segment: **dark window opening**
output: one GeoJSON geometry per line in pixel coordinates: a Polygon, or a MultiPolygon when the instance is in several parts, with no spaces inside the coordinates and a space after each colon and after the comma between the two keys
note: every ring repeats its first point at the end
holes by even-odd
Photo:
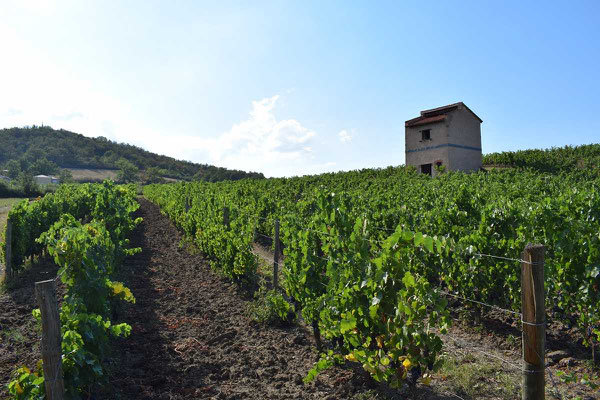
{"type": "Polygon", "coordinates": [[[442,161],[436,161],[436,163],[435,163],[437,167],[441,167],[442,165],[442,161]]]}
{"type": "Polygon", "coordinates": [[[430,163],[428,164],[422,164],[421,167],[421,173],[426,174],[431,176],[432,174],[432,164],[430,163]]]}
{"type": "Polygon", "coordinates": [[[431,140],[431,129],[429,129],[421,131],[422,135],[422,141],[431,140]]]}

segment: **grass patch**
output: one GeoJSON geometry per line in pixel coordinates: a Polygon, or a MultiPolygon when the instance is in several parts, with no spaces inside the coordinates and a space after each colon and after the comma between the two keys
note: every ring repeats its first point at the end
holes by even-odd
{"type": "Polygon", "coordinates": [[[24,199],[22,198],[0,198],[0,208],[8,206],[12,206],[22,200],[24,199]]]}
{"type": "Polygon", "coordinates": [[[0,331],[0,341],[3,342],[20,343],[24,343],[26,340],[25,336],[16,328],[0,331]]]}
{"type": "Polygon", "coordinates": [[[499,361],[484,359],[486,360],[477,359],[470,354],[455,356],[445,355],[440,369],[436,375],[444,382],[444,386],[451,392],[466,398],[484,398],[491,397],[497,399],[502,399],[511,400],[520,397],[521,389],[521,376],[519,371],[515,370],[506,370],[506,367],[499,361]]]}
{"type": "Polygon", "coordinates": [[[253,301],[248,304],[248,313],[250,318],[259,323],[280,326],[288,325],[294,322],[295,318],[294,307],[285,300],[282,294],[274,290],[267,290],[264,286],[255,292],[253,301]]]}

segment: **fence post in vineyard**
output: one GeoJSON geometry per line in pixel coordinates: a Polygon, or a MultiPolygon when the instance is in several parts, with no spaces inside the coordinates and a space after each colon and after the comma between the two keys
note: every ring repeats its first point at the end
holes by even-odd
{"type": "Polygon", "coordinates": [[[223,209],[223,223],[226,228],[229,229],[230,225],[229,210],[229,209],[226,205],[223,209]]]}
{"type": "Polygon", "coordinates": [[[9,278],[13,276],[12,265],[11,266],[12,254],[12,247],[11,249],[12,241],[12,223],[9,217],[7,221],[5,236],[5,272],[7,277],[9,278]]]}
{"type": "Polygon", "coordinates": [[[279,223],[279,219],[275,219],[275,224],[274,247],[274,252],[273,275],[273,288],[276,290],[278,287],[278,281],[279,259],[280,247],[279,232],[280,228],[279,223]]]}
{"type": "Polygon", "coordinates": [[[523,364],[522,391],[522,400],[540,400],[545,398],[545,302],[544,279],[544,259],[545,247],[539,244],[535,245],[528,244],[523,251],[521,267],[522,271],[521,277],[522,285],[522,342],[523,364]]]}
{"type": "Polygon", "coordinates": [[[47,399],[52,400],[64,400],[64,384],[62,366],[61,339],[61,332],[60,319],[55,294],[55,289],[54,280],[48,280],[35,283],[35,293],[37,301],[41,311],[42,327],[42,337],[41,348],[43,364],[44,381],[47,399]]]}

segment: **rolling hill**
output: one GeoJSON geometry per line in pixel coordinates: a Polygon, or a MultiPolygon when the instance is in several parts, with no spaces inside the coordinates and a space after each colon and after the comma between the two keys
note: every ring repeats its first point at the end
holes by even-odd
{"type": "Polygon", "coordinates": [[[264,178],[263,173],[248,172],[223,168],[205,164],[200,164],[179,160],[147,151],[139,147],[123,143],[118,143],[103,137],[92,138],[61,129],[57,130],[47,126],[34,126],[21,128],[7,128],[0,130],[0,165],[6,166],[9,161],[16,160],[22,165],[30,165],[41,160],[46,159],[61,168],[76,169],[101,169],[110,170],[119,168],[118,163],[124,159],[130,162],[142,171],[151,168],[157,168],[161,176],[169,178],[185,180],[200,180],[207,181],[236,180],[246,178],[264,178]]]}

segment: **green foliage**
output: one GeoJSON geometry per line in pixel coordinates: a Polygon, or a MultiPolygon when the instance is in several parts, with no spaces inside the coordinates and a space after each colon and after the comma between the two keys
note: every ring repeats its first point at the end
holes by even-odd
{"type": "Polygon", "coordinates": [[[40,171],[31,175],[54,173],[56,165],[62,168],[119,169],[117,163],[123,158],[140,170],[147,170],[151,168],[157,168],[161,170],[161,175],[171,178],[190,180],[194,179],[206,181],[237,180],[247,178],[264,178],[263,174],[236,170],[230,170],[209,165],[176,160],[170,157],[154,154],[135,146],[111,141],[103,137],[91,138],[61,129],[55,130],[47,126],[34,126],[30,127],[2,129],[0,135],[0,165],[9,170],[9,176],[14,179],[21,171],[30,172],[30,168],[40,171]],[[37,160],[47,160],[40,164],[37,160]]]}
{"type": "MultiPolygon", "coordinates": [[[[428,313],[433,311],[440,298],[427,294],[436,287],[476,300],[519,311],[521,307],[520,266],[518,261],[479,256],[480,253],[518,259],[527,243],[540,243],[546,246],[545,278],[547,309],[552,310],[555,319],[575,317],[577,326],[588,344],[600,342],[600,183],[594,172],[578,170],[567,173],[552,174],[516,169],[486,173],[463,174],[449,171],[432,180],[415,172],[414,168],[385,168],[292,178],[231,182],[156,185],[145,188],[145,195],[160,206],[167,215],[212,258],[214,264],[243,275],[245,266],[231,255],[240,252],[250,258],[254,233],[274,237],[274,219],[280,219],[282,244],[286,256],[282,285],[300,305],[303,318],[309,323],[316,322],[323,335],[335,341],[350,342],[350,332],[356,328],[365,342],[368,335],[359,329],[361,323],[376,324],[364,316],[356,316],[359,304],[366,316],[374,300],[391,307],[406,296],[415,296],[419,308],[425,303],[428,313]],[[230,229],[223,228],[223,206],[230,207],[231,220],[230,229]],[[401,297],[387,301],[388,286],[401,297]],[[377,286],[362,286],[364,280],[377,282],[377,286]],[[389,241],[397,241],[391,249],[385,244],[389,241]],[[358,327],[347,330],[353,323],[355,317],[358,327]],[[212,242],[213,237],[228,243],[212,242]]],[[[412,322],[420,317],[400,309],[398,319],[392,319],[393,324],[404,327],[407,320],[419,333],[423,327],[412,322]]],[[[413,365],[431,361],[423,352],[420,356],[410,353],[411,342],[407,341],[407,357],[413,365]]],[[[436,348],[435,339],[419,336],[419,346],[436,348]]],[[[390,332],[377,328],[376,333],[394,337],[390,332]]],[[[444,325],[444,316],[437,313],[439,327],[444,325]]],[[[385,360],[369,354],[366,359],[385,360]]],[[[593,145],[588,155],[593,158],[593,145]]]]}
{"type": "Polygon", "coordinates": [[[577,169],[588,172],[592,175],[597,177],[599,172],[600,162],[600,144],[589,144],[591,145],[572,146],[568,146],[543,150],[538,149],[524,150],[513,152],[490,153],[483,157],[483,165],[499,165],[523,168],[530,168],[542,172],[558,173],[561,172],[570,172],[577,169]]]}
{"type": "Polygon", "coordinates": [[[161,171],[159,168],[153,167],[146,169],[146,173],[145,182],[146,184],[163,183],[164,183],[164,178],[163,180],[162,176],[167,171],[161,171]]]}
{"type": "Polygon", "coordinates": [[[17,184],[24,195],[30,197],[38,194],[40,191],[39,187],[34,179],[33,175],[29,173],[25,172],[20,172],[17,178],[17,184]]]}
{"type": "MultiPolygon", "coordinates": [[[[60,312],[62,341],[62,364],[67,398],[77,399],[89,397],[84,393],[91,385],[106,379],[103,363],[108,353],[111,338],[129,336],[132,327],[124,323],[113,324],[110,319],[113,305],[118,301],[136,302],[133,294],[123,284],[110,279],[123,256],[141,249],[126,249],[127,241],[126,236],[141,219],[131,219],[131,214],[136,208],[132,187],[116,187],[111,181],[102,184],[71,187],[39,203],[35,211],[51,213],[62,208],[51,208],[65,201],[73,201],[68,209],[93,220],[85,225],[69,213],[62,214],[52,226],[40,235],[36,242],[46,247],[49,253],[59,267],[58,275],[67,288],[60,312]],[[82,198],[70,198],[69,193],[78,193],[82,198]]],[[[34,373],[23,367],[17,371],[15,380],[10,383],[8,389],[13,398],[44,398],[45,390],[41,364],[37,364],[39,369],[34,373]]],[[[21,207],[13,216],[22,230],[27,231],[27,224],[32,221],[22,217],[28,206],[21,202],[21,207]]],[[[40,310],[34,310],[33,314],[36,319],[40,319],[40,310]]]]}
{"type": "Polygon", "coordinates": [[[249,305],[249,313],[251,318],[257,322],[272,325],[283,325],[292,323],[295,318],[294,307],[286,301],[282,294],[274,290],[266,290],[262,288],[254,294],[255,300],[249,305]]]}
{"type": "Polygon", "coordinates": [[[117,176],[117,180],[122,183],[132,183],[138,181],[139,168],[129,161],[125,159],[122,159],[117,162],[117,166],[119,169],[117,176]]]}
{"type": "Polygon", "coordinates": [[[8,169],[8,173],[7,175],[12,179],[16,179],[21,171],[21,167],[20,163],[16,160],[12,160],[8,161],[4,166],[7,171],[8,169]]]}
{"type": "Polygon", "coordinates": [[[54,162],[50,161],[43,157],[44,158],[36,159],[30,166],[28,172],[33,175],[50,175],[54,174],[58,170],[58,166],[54,162]]]}
{"type": "Polygon", "coordinates": [[[38,363],[38,369],[33,372],[26,367],[19,368],[16,372],[16,378],[8,384],[8,388],[9,394],[11,394],[13,399],[22,400],[42,400],[46,398],[45,393],[43,371],[42,373],[41,363],[38,363]]]}
{"type": "Polygon", "coordinates": [[[162,211],[167,214],[188,237],[193,238],[197,247],[210,257],[211,265],[229,278],[239,281],[246,281],[251,280],[256,271],[258,264],[257,257],[252,253],[253,227],[249,222],[249,210],[239,207],[229,207],[229,225],[224,224],[224,206],[229,203],[212,185],[205,183],[187,184],[181,183],[165,185],[151,185],[144,187],[144,194],[147,198],[160,206],[162,211]],[[189,208],[186,212],[186,203],[189,208]]]}
{"type": "Polygon", "coordinates": [[[95,218],[100,220],[104,220],[113,240],[123,256],[128,243],[126,236],[139,221],[124,219],[124,215],[128,216],[140,206],[135,199],[135,189],[131,186],[115,186],[110,180],[101,184],[60,185],[57,191],[31,203],[25,200],[14,206],[9,213],[8,217],[12,223],[12,265],[13,271],[17,272],[22,268],[24,259],[30,256],[42,254],[43,246],[35,241],[42,233],[46,231],[65,214],[69,214],[78,220],[95,218]]]}
{"type": "MultiPolygon", "coordinates": [[[[364,217],[352,215],[352,200],[347,194],[318,194],[317,207],[307,230],[293,229],[293,218],[286,219],[285,277],[286,291],[302,305],[302,315],[311,322],[316,321],[322,336],[339,345],[337,351],[321,359],[306,379],[311,379],[315,373],[332,364],[333,354],[361,364],[376,381],[386,381],[397,388],[405,378],[409,368],[420,366],[422,371],[432,368],[442,347],[441,339],[431,331],[436,327],[443,332],[449,323],[446,301],[421,274],[430,253],[434,253],[434,241],[440,253],[444,251],[446,243],[419,233],[414,234],[400,227],[379,246],[372,246],[367,235],[368,226],[364,217]]],[[[435,268],[436,264],[432,263],[428,267],[435,268]]]]}
{"type": "Polygon", "coordinates": [[[58,176],[60,184],[70,184],[74,182],[73,176],[70,170],[68,169],[61,169],[58,176]]]}

